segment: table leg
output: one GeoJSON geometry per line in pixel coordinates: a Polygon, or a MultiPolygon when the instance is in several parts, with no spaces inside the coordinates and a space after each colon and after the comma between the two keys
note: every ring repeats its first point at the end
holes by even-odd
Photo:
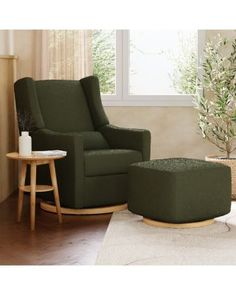
{"type": "MultiPolygon", "coordinates": [[[[23,204],[24,195],[24,191],[19,188],[18,199],[18,203],[17,218],[17,222],[20,222],[21,220],[23,204]]],[[[27,168],[27,164],[23,161],[22,160],[21,167],[19,175],[19,187],[23,187],[25,184],[26,174],[27,168]]]]}
{"type": "Polygon", "coordinates": [[[56,173],[54,160],[50,160],[49,165],[51,178],[53,189],[54,187],[54,198],[57,210],[58,218],[59,223],[62,223],[62,216],[61,212],[60,201],[58,187],[56,173]]]}
{"type": "Polygon", "coordinates": [[[31,180],[30,187],[31,185],[30,194],[30,216],[31,230],[33,231],[35,228],[35,217],[36,199],[36,163],[33,161],[32,161],[30,166],[31,170],[30,175],[31,173],[30,182],[31,180]]]}

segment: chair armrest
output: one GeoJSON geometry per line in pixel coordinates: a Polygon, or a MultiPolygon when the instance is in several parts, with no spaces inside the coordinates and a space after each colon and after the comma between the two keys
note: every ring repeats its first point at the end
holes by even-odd
{"type": "Polygon", "coordinates": [[[83,154],[83,137],[78,134],[72,134],[62,133],[54,131],[47,129],[40,129],[30,134],[32,135],[33,143],[33,148],[36,149],[62,149],[68,152],[68,156],[72,156],[75,154],[80,153],[78,154],[83,154]]]}
{"type": "Polygon", "coordinates": [[[73,208],[78,201],[71,197],[72,196],[79,195],[79,191],[82,187],[84,176],[84,161],[83,142],[83,138],[78,134],[71,134],[61,133],[53,131],[46,129],[39,129],[31,134],[32,136],[33,150],[62,149],[68,152],[66,157],[55,162],[57,169],[58,182],[62,201],[66,206],[70,206],[73,208]]]}
{"type": "Polygon", "coordinates": [[[149,160],[150,158],[150,151],[151,135],[149,130],[139,129],[123,128],[111,125],[104,125],[100,130],[100,131],[104,136],[108,142],[112,149],[113,148],[121,148],[137,150],[141,152],[143,156],[143,160],[149,160]]]}

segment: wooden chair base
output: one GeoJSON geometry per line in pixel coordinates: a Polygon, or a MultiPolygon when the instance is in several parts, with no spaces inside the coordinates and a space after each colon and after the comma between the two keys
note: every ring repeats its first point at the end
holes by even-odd
{"type": "Polygon", "coordinates": [[[146,224],[157,227],[168,228],[182,229],[191,228],[196,228],[206,226],[214,223],[214,219],[211,219],[197,222],[185,223],[178,223],[180,224],[162,222],[150,219],[143,217],[143,222],[146,224]]]}
{"type": "MultiPolygon", "coordinates": [[[[62,214],[75,215],[91,215],[102,214],[111,213],[119,211],[126,210],[127,209],[127,205],[126,203],[124,204],[104,207],[92,208],[80,209],[76,209],[61,207],[61,212],[62,214]]],[[[56,207],[53,203],[42,201],[41,201],[40,205],[41,209],[45,210],[45,211],[53,213],[57,213],[56,207]]]]}

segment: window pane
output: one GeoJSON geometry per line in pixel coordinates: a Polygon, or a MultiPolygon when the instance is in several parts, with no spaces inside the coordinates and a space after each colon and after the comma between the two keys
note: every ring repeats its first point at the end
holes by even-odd
{"type": "Polygon", "coordinates": [[[100,84],[101,92],[103,94],[116,94],[116,30],[93,30],[93,49],[92,47],[93,54],[93,71],[94,75],[98,76],[100,84]]]}
{"type": "Polygon", "coordinates": [[[164,95],[187,94],[195,93],[197,65],[197,31],[130,31],[130,35],[129,78],[129,94],[134,95],[164,95]]]}

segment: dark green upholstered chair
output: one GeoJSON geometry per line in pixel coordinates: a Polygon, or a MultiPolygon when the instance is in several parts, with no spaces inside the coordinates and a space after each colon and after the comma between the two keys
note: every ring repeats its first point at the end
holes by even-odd
{"type": "MultiPolygon", "coordinates": [[[[15,84],[16,103],[18,114],[30,114],[34,127],[31,133],[33,144],[33,150],[61,149],[69,152],[66,158],[56,162],[57,174],[62,207],[77,209],[111,206],[126,203],[128,186],[128,168],[130,164],[150,159],[150,132],[146,130],[121,128],[110,125],[102,105],[98,80],[94,75],[77,81],[71,80],[47,80],[35,81],[31,78],[25,78],[18,80],[15,84]]],[[[47,170],[40,166],[38,182],[44,183],[48,179],[47,170]]]]}

